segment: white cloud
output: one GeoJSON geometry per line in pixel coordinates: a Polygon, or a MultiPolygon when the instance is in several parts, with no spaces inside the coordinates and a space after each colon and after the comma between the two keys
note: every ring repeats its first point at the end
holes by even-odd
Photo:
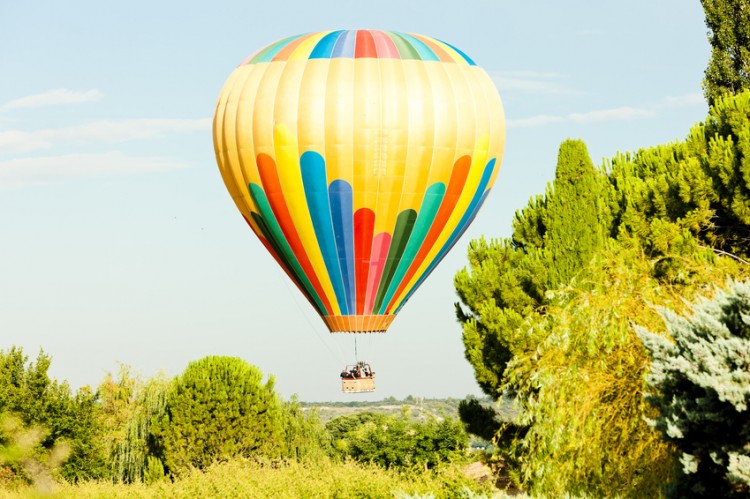
{"type": "Polygon", "coordinates": [[[575,113],[569,114],[567,118],[571,121],[581,123],[586,123],[608,121],[623,121],[642,118],[646,118],[655,116],[655,112],[647,110],[629,107],[619,107],[610,109],[598,110],[582,113],[575,113]]]}
{"type": "Polygon", "coordinates": [[[584,113],[572,113],[565,116],[545,115],[540,115],[527,118],[515,119],[508,119],[506,123],[508,128],[519,128],[543,126],[552,123],[564,122],[589,123],[611,121],[626,121],[637,119],[649,118],[655,116],[655,112],[648,110],[629,107],[620,107],[609,109],[597,110],[584,113]]]}
{"type": "Polygon", "coordinates": [[[508,128],[519,128],[543,126],[550,123],[564,121],[564,117],[549,115],[539,115],[528,118],[516,119],[509,119],[505,122],[508,128]]]}
{"type": "Polygon", "coordinates": [[[196,131],[206,131],[211,129],[211,118],[203,119],[139,119],[115,121],[107,120],[68,127],[30,131],[11,130],[0,133],[0,153],[21,153],[43,149],[48,149],[58,145],[67,145],[81,143],[105,143],[110,144],[136,140],[159,138],[171,133],[186,133],[196,131]]]}
{"type": "Polygon", "coordinates": [[[74,178],[91,177],[114,174],[171,170],[187,167],[186,163],[162,157],[140,157],[128,156],[120,152],[113,152],[94,154],[75,154],[56,156],[21,158],[0,161],[0,188],[13,188],[74,178]]]}
{"type": "Polygon", "coordinates": [[[84,91],[74,91],[66,89],[55,89],[46,92],[30,95],[6,102],[0,109],[5,110],[28,108],[35,108],[62,105],[76,104],[88,102],[97,101],[102,98],[102,93],[95,89],[84,91]]]}
{"type": "Polygon", "coordinates": [[[705,98],[702,94],[696,92],[694,93],[690,93],[679,96],[669,96],[665,98],[663,102],[665,107],[684,107],[696,105],[702,105],[707,106],[705,98]]]}
{"type": "Polygon", "coordinates": [[[545,72],[517,71],[504,72],[492,71],[488,73],[495,84],[501,92],[517,91],[536,94],[551,94],[555,95],[566,94],[566,95],[579,94],[580,92],[576,90],[568,88],[559,82],[560,77],[557,73],[545,72]]]}

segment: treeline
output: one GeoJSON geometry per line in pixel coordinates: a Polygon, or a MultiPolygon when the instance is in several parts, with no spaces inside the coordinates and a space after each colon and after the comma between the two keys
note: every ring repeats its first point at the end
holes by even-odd
{"type": "Polygon", "coordinates": [[[398,414],[386,415],[366,411],[333,419],[324,424],[314,408],[304,409],[296,399],[284,400],[275,393],[273,376],[266,379],[257,368],[238,358],[210,356],[189,364],[183,373],[173,378],[160,375],[145,380],[123,365],[116,374],[107,374],[95,391],[86,386],[74,393],[67,384],[51,380],[47,373],[51,359],[43,351],[32,361],[18,347],[0,351],[0,487],[16,488],[31,484],[42,490],[52,490],[57,482],[77,483],[148,484],[182,479],[223,462],[249,463],[251,475],[254,467],[276,469],[300,465],[302,470],[343,466],[351,476],[351,463],[362,463],[360,479],[366,483],[373,466],[399,473],[428,473],[432,478],[422,483],[479,491],[487,488],[457,474],[455,466],[468,462],[468,435],[458,418],[423,416],[415,420],[406,407],[398,414]],[[444,472],[450,477],[446,486],[439,480],[444,472]]]}
{"type": "MultiPolygon", "coordinates": [[[[510,239],[471,241],[468,267],[455,276],[458,321],[462,324],[465,353],[484,392],[493,397],[514,396],[520,412],[512,424],[501,424],[492,414],[475,407],[462,411],[462,418],[475,429],[494,437],[499,453],[518,484],[537,496],[560,497],[566,494],[600,497],[746,497],[750,492],[750,285],[742,284],[750,275],[750,91],[724,91],[711,97],[713,104],[705,121],[693,126],[685,140],[619,155],[595,168],[581,140],[567,140],[560,146],[555,177],[543,195],[535,197],[516,214],[510,239]]],[[[747,37],[741,48],[747,52],[747,37]]]]}

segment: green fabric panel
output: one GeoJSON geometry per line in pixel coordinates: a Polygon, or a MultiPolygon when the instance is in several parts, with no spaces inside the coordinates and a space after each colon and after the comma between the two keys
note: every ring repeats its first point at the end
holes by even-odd
{"type": "Polygon", "coordinates": [[[394,43],[398,50],[402,60],[422,60],[417,50],[406,40],[402,37],[395,33],[389,32],[385,32],[388,36],[394,43]]]}
{"type": "Polygon", "coordinates": [[[399,262],[403,254],[412,231],[417,216],[415,210],[411,209],[402,212],[398,215],[393,237],[386,261],[385,266],[374,304],[373,310],[379,310],[383,302],[386,291],[394,275],[399,262]]]}

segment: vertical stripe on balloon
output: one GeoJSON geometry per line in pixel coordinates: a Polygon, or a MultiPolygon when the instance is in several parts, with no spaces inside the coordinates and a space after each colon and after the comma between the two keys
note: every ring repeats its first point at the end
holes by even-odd
{"type": "Polygon", "coordinates": [[[386,260],[391,244],[391,235],[385,232],[374,235],[372,253],[368,275],[368,280],[365,303],[364,314],[371,314],[373,309],[377,291],[386,264],[386,260]]]}
{"type": "Polygon", "coordinates": [[[387,258],[385,266],[374,304],[373,311],[375,314],[380,307],[387,289],[394,275],[397,266],[400,261],[408,241],[413,229],[416,218],[416,210],[408,209],[402,212],[398,215],[395,228],[393,233],[391,246],[387,258]]]}
{"type": "Polygon", "coordinates": [[[406,33],[398,33],[399,37],[400,36],[410,44],[419,55],[419,59],[426,61],[439,61],[439,58],[425,43],[411,35],[406,33]]]}
{"type": "Polygon", "coordinates": [[[347,30],[339,37],[331,54],[331,58],[353,58],[356,40],[356,31],[347,30]]]}
{"type": "Polygon", "coordinates": [[[354,258],[353,215],[352,211],[353,199],[351,185],[342,180],[335,180],[329,187],[329,194],[331,213],[339,263],[346,294],[349,313],[354,315],[356,306],[354,276],[354,258]]]}
{"type": "Polygon", "coordinates": [[[399,52],[397,48],[390,37],[388,37],[383,31],[371,31],[376,48],[378,58],[392,58],[399,59],[399,52]]]}
{"type": "Polygon", "coordinates": [[[469,56],[459,49],[453,45],[452,45],[441,40],[439,40],[439,41],[453,50],[463,58],[468,64],[472,66],[476,66],[476,64],[469,56]]]}
{"type": "Polygon", "coordinates": [[[254,64],[260,62],[265,62],[269,61],[290,42],[305,35],[294,36],[288,37],[266,47],[262,49],[239,65],[250,64],[254,64]]]}
{"type": "Polygon", "coordinates": [[[294,51],[309,35],[304,35],[290,41],[273,57],[272,61],[286,61],[294,51]]]}
{"type": "Polygon", "coordinates": [[[374,40],[371,33],[366,30],[358,30],[357,34],[355,50],[355,58],[377,58],[377,53],[374,40]]]}
{"type": "Polygon", "coordinates": [[[318,244],[320,248],[342,315],[348,315],[348,302],[343,283],[341,270],[338,258],[329,202],[328,189],[326,183],[325,163],[321,155],[312,151],[306,151],[300,158],[301,175],[306,199],[318,244]]]}
{"type": "Polygon", "coordinates": [[[375,217],[373,211],[367,208],[363,208],[356,211],[354,215],[354,234],[356,289],[356,314],[361,315],[365,313],[365,300],[367,293],[368,276],[373,243],[374,221],[375,217]]]}

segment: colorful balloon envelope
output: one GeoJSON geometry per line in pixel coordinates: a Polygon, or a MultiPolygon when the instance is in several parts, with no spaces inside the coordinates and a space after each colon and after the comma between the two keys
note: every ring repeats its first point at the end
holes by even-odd
{"type": "Polygon", "coordinates": [[[290,37],[267,46],[240,64],[227,80],[220,95],[214,118],[214,144],[218,165],[228,191],[250,227],[333,332],[384,332],[405,303],[466,230],[486,198],[498,172],[505,139],[504,115],[500,97],[489,76],[457,47],[422,35],[370,30],[344,30],[319,32],[290,37]]]}

